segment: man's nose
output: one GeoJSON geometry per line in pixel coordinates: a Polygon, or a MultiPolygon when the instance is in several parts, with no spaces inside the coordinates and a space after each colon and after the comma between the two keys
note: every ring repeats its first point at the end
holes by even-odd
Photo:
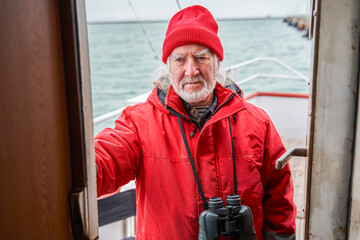
{"type": "Polygon", "coordinates": [[[185,75],[188,77],[192,78],[196,76],[196,75],[200,73],[199,68],[198,70],[198,65],[194,60],[190,60],[186,63],[185,68],[185,75]]]}

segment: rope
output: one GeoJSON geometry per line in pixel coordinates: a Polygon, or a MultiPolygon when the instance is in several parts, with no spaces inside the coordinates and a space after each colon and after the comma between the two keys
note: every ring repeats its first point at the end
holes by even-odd
{"type": "Polygon", "coordinates": [[[135,9],[132,4],[130,0],[128,0],[128,3],[134,13],[135,16],[137,20],[137,22],[142,30],[143,34],[144,34],[147,41],[154,55],[154,58],[159,61],[160,61],[160,60],[151,42],[149,37],[144,28],[135,10],[135,9]]]}
{"type": "Polygon", "coordinates": [[[179,0],[176,0],[176,2],[178,6],[179,10],[181,10],[182,9],[180,5],[179,0]]]}

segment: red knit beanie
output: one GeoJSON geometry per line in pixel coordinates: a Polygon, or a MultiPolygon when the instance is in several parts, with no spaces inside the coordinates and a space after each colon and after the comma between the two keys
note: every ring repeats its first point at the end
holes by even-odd
{"type": "Polygon", "coordinates": [[[217,35],[218,30],[218,26],[215,20],[210,12],[205,8],[201,6],[195,5],[186,8],[176,13],[170,20],[163,45],[163,53],[162,60],[165,64],[168,57],[175,48],[183,45],[192,44],[196,44],[201,45],[207,47],[215,53],[218,57],[221,62],[223,59],[223,50],[222,45],[218,36],[217,35]]]}

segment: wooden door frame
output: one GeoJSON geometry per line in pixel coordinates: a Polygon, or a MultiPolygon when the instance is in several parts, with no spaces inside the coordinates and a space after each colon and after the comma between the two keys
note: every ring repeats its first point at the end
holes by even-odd
{"type": "Polygon", "coordinates": [[[91,94],[90,73],[88,47],[87,31],[84,0],[70,0],[68,1],[60,1],[61,20],[65,75],[67,92],[69,128],[71,151],[72,166],[73,192],[70,197],[72,208],[72,213],[73,233],[75,239],[83,238],[96,239],[98,236],[98,218],[96,192],[96,175],[93,138],[93,120],[91,94]]]}

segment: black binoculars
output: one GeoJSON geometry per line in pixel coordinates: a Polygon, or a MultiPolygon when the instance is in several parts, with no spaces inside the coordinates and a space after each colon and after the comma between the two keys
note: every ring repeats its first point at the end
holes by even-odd
{"type": "Polygon", "coordinates": [[[223,207],[223,202],[221,198],[211,198],[208,203],[209,209],[202,212],[199,217],[199,240],[212,240],[216,239],[221,236],[225,236],[232,239],[239,240],[256,240],[256,233],[254,229],[253,220],[252,214],[250,208],[244,205],[241,205],[241,200],[239,195],[228,195],[226,201],[227,206],[223,207]]]}

